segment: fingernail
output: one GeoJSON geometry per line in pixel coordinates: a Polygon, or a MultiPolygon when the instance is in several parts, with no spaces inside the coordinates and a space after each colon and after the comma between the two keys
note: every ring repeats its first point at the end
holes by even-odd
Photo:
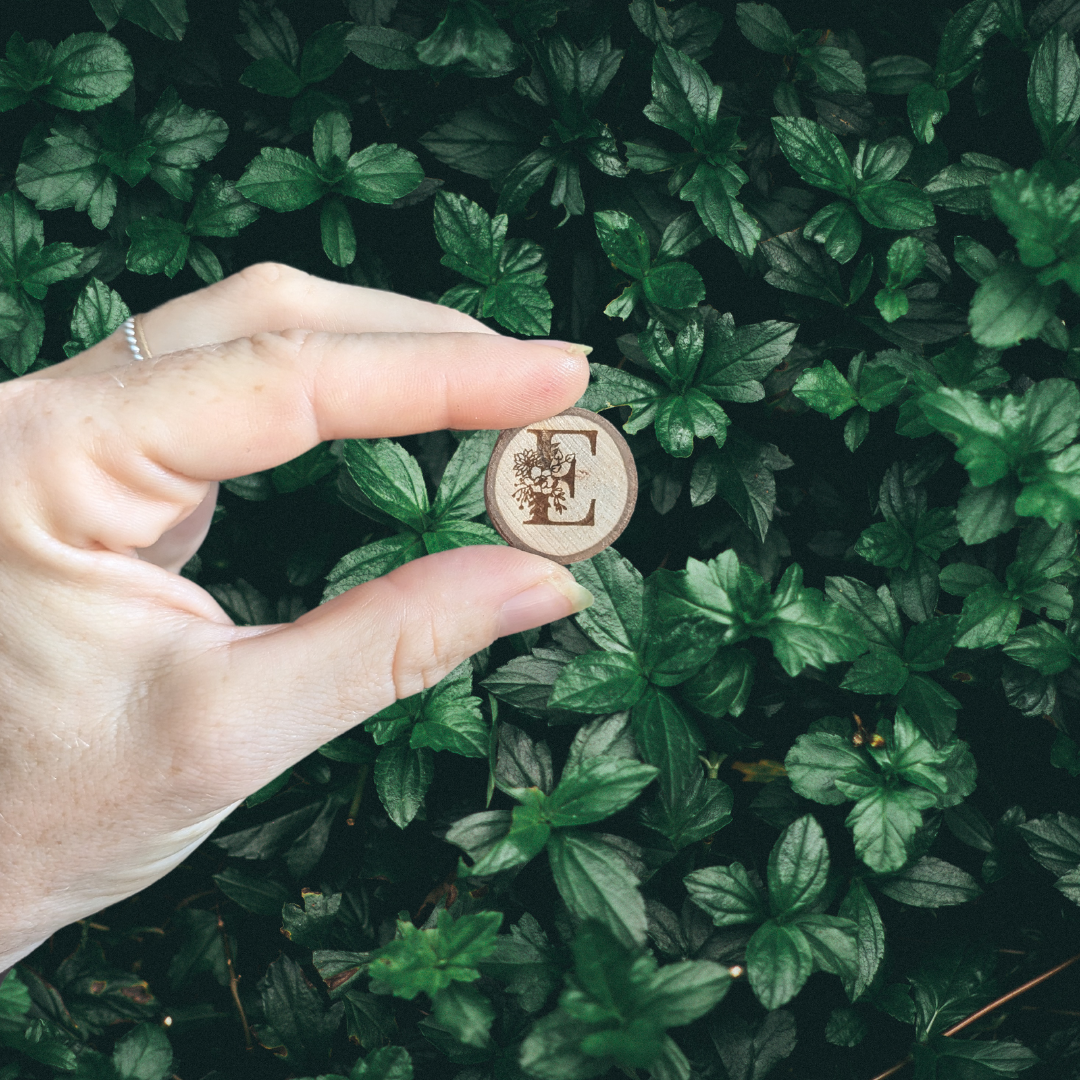
{"type": "Polygon", "coordinates": [[[581,586],[566,572],[560,572],[507,600],[500,610],[498,636],[505,636],[543,625],[579,612],[592,604],[594,600],[593,594],[581,586]]]}
{"type": "Polygon", "coordinates": [[[536,343],[555,348],[559,348],[573,355],[589,356],[593,350],[592,346],[576,343],[554,340],[541,340],[536,343]]]}

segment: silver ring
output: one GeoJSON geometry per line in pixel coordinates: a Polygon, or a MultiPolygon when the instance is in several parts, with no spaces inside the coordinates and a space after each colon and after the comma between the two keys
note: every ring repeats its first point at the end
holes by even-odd
{"type": "Polygon", "coordinates": [[[139,315],[133,315],[124,321],[122,328],[125,339],[135,361],[144,361],[153,358],[147,345],[141,324],[139,315]]]}

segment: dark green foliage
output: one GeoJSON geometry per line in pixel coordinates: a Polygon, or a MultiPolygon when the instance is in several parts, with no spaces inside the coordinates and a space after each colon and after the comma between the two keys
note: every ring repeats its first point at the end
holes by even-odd
{"type": "MultiPolygon", "coordinates": [[[[0,363],[13,378],[93,347],[128,317],[258,261],[279,260],[324,277],[458,307],[502,333],[591,344],[592,380],[582,401],[625,431],[640,474],[640,503],[618,546],[572,568],[596,602],[573,619],[497,642],[421,693],[395,703],[254,792],[213,839],[153,888],[53,937],[0,984],[0,1080],[217,1080],[585,1080],[763,1080],[772,1075],[868,1080],[909,1055],[915,1080],[1077,1076],[1076,966],[953,1035],[952,1026],[1080,950],[1080,633],[1076,528],[1080,518],[1080,83],[1076,5],[1050,0],[866,5],[630,0],[9,0],[0,10],[0,363]]],[[[284,622],[419,556],[499,539],[484,514],[483,480],[496,432],[438,432],[402,439],[328,441],[267,472],[226,481],[204,550],[184,569],[241,625],[284,622]]]]}

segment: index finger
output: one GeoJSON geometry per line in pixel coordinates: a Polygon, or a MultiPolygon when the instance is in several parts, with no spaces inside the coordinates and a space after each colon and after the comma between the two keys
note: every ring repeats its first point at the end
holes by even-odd
{"type": "MultiPolygon", "coordinates": [[[[387,291],[326,280],[281,263],[257,263],[205,288],[173,299],[140,316],[142,331],[152,356],[249,337],[257,333],[302,329],[342,334],[405,331],[417,333],[480,333],[498,336],[496,332],[465,313],[449,307],[387,291]]],[[[50,379],[87,374],[129,364],[133,359],[122,333],[118,330],[92,349],[24,378],[50,379]]]]}
{"type": "Polygon", "coordinates": [[[23,450],[33,482],[32,501],[52,533],[77,546],[101,545],[114,551],[148,547],[205,496],[206,482],[258,472],[285,462],[325,440],[404,435],[445,428],[486,429],[520,426],[556,414],[573,404],[588,385],[588,368],[583,349],[559,342],[523,341],[491,334],[336,334],[289,330],[181,352],[96,374],[47,383],[17,381],[4,386],[9,406],[19,408],[25,416],[23,450]],[[76,459],[64,469],[42,466],[60,446],[76,459]]]}

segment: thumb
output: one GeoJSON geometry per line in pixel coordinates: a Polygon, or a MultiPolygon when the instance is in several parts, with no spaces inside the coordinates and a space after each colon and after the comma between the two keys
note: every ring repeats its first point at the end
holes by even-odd
{"type": "Polygon", "coordinates": [[[201,774],[214,773],[223,787],[214,794],[227,801],[245,797],[312,751],[394,702],[432,686],[461,662],[503,636],[564,618],[588,606],[593,598],[565,568],[540,557],[506,547],[472,546],[430,555],[344,593],[290,624],[246,632],[224,650],[210,650],[202,661],[215,669],[186,673],[204,687],[213,687],[214,698],[196,724],[208,724],[209,730],[192,733],[186,717],[185,742],[204,758],[201,774]],[[220,775],[218,762],[228,762],[228,776],[220,775]]]}

